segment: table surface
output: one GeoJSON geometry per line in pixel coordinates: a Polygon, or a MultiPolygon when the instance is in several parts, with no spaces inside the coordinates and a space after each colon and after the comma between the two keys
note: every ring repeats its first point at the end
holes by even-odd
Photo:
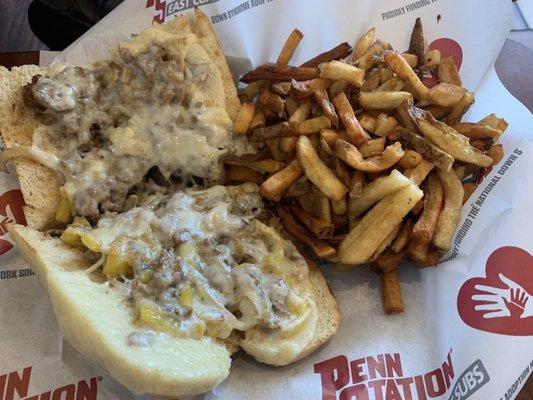
{"type": "MultiPolygon", "coordinates": [[[[13,66],[27,64],[37,64],[39,59],[38,52],[27,52],[27,50],[40,50],[46,48],[31,31],[26,18],[27,8],[31,0],[0,0],[0,43],[5,44],[0,48],[0,52],[12,52],[0,54],[0,64],[9,68],[13,66]],[[25,50],[26,52],[18,53],[25,50]]],[[[533,62],[533,51],[524,46],[512,41],[508,40],[502,50],[501,56],[496,64],[497,73],[508,90],[533,112],[533,97],[530,92],[533,87],[533,75],[522,73],[528,71],[533,62]]],[[[533,400],[533,374],[528,380],[516,400],[533,400]]],[[[530,35],[525,39],[531,41],[533,31],[529,31],[530,35]]]]}

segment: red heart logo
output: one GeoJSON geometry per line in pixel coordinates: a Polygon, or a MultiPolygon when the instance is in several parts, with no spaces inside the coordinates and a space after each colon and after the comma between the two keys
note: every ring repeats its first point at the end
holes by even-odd
{"type": "Polygon", "coordinates": [[[460,317],[466,324],[476,329],[498,334],[518,336],[533,336],[533,256],[522,248],[508,246],[499,248],[492,253],[487,260],[485,270],[486,277],[478,277],[470,279],[463,284],[458,295],[457,306],[460,317]]]}
{"type": "MultiPolygon", "coordinates": [[[[448,38],[440,38],[435,40],[428,46],[430,50],[440,50],[442,59],[449,57],[453,57],[452,58],[458,70],[460,70],[462,63],[463,58],[463,54],[461,46],[455,40],[448,38]]],[[[422,80],[425,85],[430,88],[436,86],[439,82],[438,77],[435,71],[431,71],[431,76],[425,77],[422,80]]]]}
{"type": "Polygon", "coordinates": [[[14,222],[20,224],[26,224],[23,208],[25,204],[21,191],[17,189],[18,190],[9,190],[0,196],[0,236],[2,237],[0,240],[0,255],[4,254],[13,248],[13,244],[8,240],[7,224],[14,222]]]}

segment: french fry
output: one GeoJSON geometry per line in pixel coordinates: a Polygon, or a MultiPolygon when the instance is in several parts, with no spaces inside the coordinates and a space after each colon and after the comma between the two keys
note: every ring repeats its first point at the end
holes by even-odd
{"type": "Polygon", "coordinates": [[[446,124],[436,120],[432,116],[428,114],[427,119],[419,119],[418,123],[420,130],[424,136],[435,144],[441,149],[453,157],[457,160],[477,165],[482,167],[486,167],[492,165],[492,159],[470,145],[468,138],[462,135],[446,124]]]}
{"type": "Polygon", "coordinates": [[[266,82],[262,80],[258,80],[247,85],[245,89],[244,88],[244,93],[247,95],[250,100],[256,97],[259,92],[265,87],[266,83],[266,82]]]}
{"type": "Polygon", "coordinates": [[[350,188],[351,182],[351,178],[348,170],[345,164],[340,160],[336,157],[332,157],[333,161],[332,162],[336,173],[339,178],[346,186],[350,188]]]}
{"type": "Polygon", "coordinates": [[[328,89],[331,83],[330,79],[320,78],[313,79],[299,82],[295,80],[291,80],[291,94],[294,99],[300,100],[314,96],[314,91],[320,88],[328,89]]]}
{"type": "Polygon", "coordinates": [[[380,80],[380,84],[382,84],[388,81],[394,77],[394,76],[393,72],[389,69],[385,67],[381,67],[377,70],[379,71],[380,80]]]}
{"type": "Polygon", "coordinates": [[[260,195],[270,200],[274,200],[284,190],[288,188],[304,173],[302,167],[297,159],[295,159],[284,168],[273,175],[261,184],[259,191],[260,195]]]}
{"type": "Polygon", "coordinates": [[[454,171],[460,180],[462,180],[466,177],[465,172],[466,174],[466,166],[463,164],[458,164],[453,167],[454,171]]]}
{"type": "Polygon", "coordinates": [[[502,131],[493,128],[487,125],[483,125],[478,123],[472,123],[462,122],[454,125],[453,127],[456,131],[470,139],[496,139],[500,137],[502,133],[502,131]]]}
{"type": "Polygon", "coordinates": [[[452,107],[447,107],[436,105],[430,105],[425,107],[424,106],[424,110],[430,113],[436,119],[441,120],[448,115],[451,111],[452,107]]]}
{"type": "Polygon", "coordinates": [[[332,213],[331,216],[331,220],[335,227],[335,232],[340,233],[338,232],[346,233],[348,232],[349,222],[350,222],[346,214],[338,214],[332,213]]]}
{"type": "Polygon", "coordinates": [[[393,77],[388,80],[384,82],[374,90],[377,92],[382,91],[388,91],[395,92],[400,91],[404,88],[405,84],[400,78],[397,77],[393,77]]]}
{"type": "Polygon", "coordinates": [[[402,227],[398,235],[394,241],[391,246],[391,250],[396,253],[402,252],[410,242],[410,233],[412,229],[413,225],[413,221],[409,219],[404,222],[402,227]]]}
{"type": "Polygon", "coordinates": [[[226,165],[226,177],[229,181],[242,182],[252,182],[261,185],[264,179],[261,174],[249,168],[244,166],[234,165],[226,165]]]}
{"type": "Polygon", "coordinates": [[[365,184],[365,173],[362,171],[355,170],[351,177],[349,188],[350,189],[349,194],[350,199],[358,199],[362,197],[363,193],[363,187],[365,184]]]}
{"type": "Polygon", "coordinates": [[[266,147],[256,153],[246,154],[239,156],[229,156],[223,159],[224,164],[239,165],[243,165],[245,166],[253,162],[263,160],[271,157],[270,149],[266,147]]]}
{"type": "Polygon", "coordinates": [[[411,35],[409,47],[408,51],[412,54],[416,55],[418,59],[415,65],[416,66],[420,67],[423,63],[425,48],[425,42],[423,32],[423,28],[420,17],[417,17],[415,21],[411,35]]]}
{"type": "Polygon", "coordinates": [[[339,132],[329,129],[325,129],[320,132],[320,136],[321,140],[323,140],[331,147],[335,145],[335,143],[341,136],[339,132]]]}
{"type": "Polygon", "coordinates": [[[441,61],[441,53],[439,49],[428,50],[424,55],[424,59],[423,68],[428,69],[434,68],[435,67],[439,65],[441,61]]]}
{"type": "Polygon", "coordinates": [[[241,77],[240,81],[244,83],[251,83],[259,80],[274,81],[286,81],[290,80],[303,81],[312,79],[318,77],[319,71],[317,67],[285,67],[264,65],[259,67],[254,70],[249,72],[241,77]]]}
{"type": "Polygon", "coordinates": [[[327,51],[316,56],[302,64],[301,67],[316,67],[322,63],[331,61],[344,59],[350,55],[353,51],[352,47],[348,43],[344,42],[327,51]]]}
{"type": "Polygon", "coordinates": [[[401,56],[411,68],[415,68],[417,66],[419,58],[415,54],[407,53],[402,53],[401,56]]]}
{"type": "Polygon", "coordinates": [[[296,144],[298,140],[298,136],[290,136],[288,137],[284,137],[280,138],[279,149],[283,152],[287,154],[292,154],[294,153],[296,148],[296,144]]]}
{"type": "Polygon", "coordinates": [[[343,91],[333,99],[333,103],[341,120],[346,128],[346,132],[351,143],[357,146],[360,146],[370,138],[361,126],[355,115],[352,107],[343,91]]]}
{"type": "Polygon", "coordinates": [[[252,120],[254,116],[255,108],[255,103],[242,103],[239,113],[235,121],[234,126],[234,132],[237,134],[243,135],[247,133],[250,127],[252,120]]]}
{"type": "Polygon", "coordinates": [[[422,243],[430,243],[434,234],[439,216],[442,208],[444,195],[442,185],[437,175],[431,174],[428,179],[427,186],[427,191],[425,197],[425,205],[422,213],[412,229],[411,236],[415,241],[422,243]]]}
{"type": "Polygon", "coordinates": [[[339,139],[336,143],[334,150],[335,154],[348,165],[355,169],[367,172],[379,172],[389,168],[397,162],[404,154],[404,152],[399,141],[386,147],[381,156],[365,159],[363,157],[356,147],[343,140],[339,139]]]}
{"type": "Polygon", "coordinates": [[[440,64],[438,66],[438,76],[440,82],[450,83],[458,86],[462,86],[462,82],[457,69],[456,65],[451,56],[441,60],[440,64]]]}
{"type": "Polygon", "coordinates": [[[331,222],[316,217],[310,213],[299,207],[291,204],[290,209],[295,217],[302,223],[312,232],[313,232],[318,239],[328,239],[333,236],[334,226],[331,222]]]}
{"type": "Polygon", "coordinates": [[[285,103],[284,99],[280,96],[276,94],[270,92],[264,89],[259,96],[259,101],[263,106],[268,108],[275,114],[279,117],[281,117],[285,108],[285,103]]]}
{"type": "Polygon", "coordinates": [[[415,151],[408,149],[407,149],[402,157],[398,162],[397,165],[404,169],[409,168],[413,168],[420,164],[422,162],[423,158],[420,154],[415,151]]]}
{"type": "Polygon", "coordinates": [[[308,193],[310,193],[312,185],[311,184],[308,179],[304,174],[302,177],[301,177],[292,184],[286,191],[286,196],[289,197],[297,197],[302,196],[308,193]]]}
{"type": "Polygon", "coordinates": [[[379,156],[383,153],[385,147],[386,139],[385,137],[370,140],[365,143],[358,149],[361,155],[365,158],[379,156]]]}
{"type": "Polygon", "coordinates": [[[343,215],[346,213],[347,207],[347,203],[345,195],[344,197],[337,201],[331,200],[331,209],[334,215],[343,215]]]}
{"type": "Polygon", "coordinates": [[[369,260],[371,262],[375,261],[378,257],[382,255],[385,250],[390,246],[400,231],[402,226],[402,225],[401,221],[391,232],[385,239],[378,247],[369,260]]]}
{"type": "Polygon", "coordinates": [[[434,167],[434,165],[427,161],[423,159],[409,174],[405,173],[406,176],[409,177],[412,182],[418,186],[420,186],[430,172],[434,167]]]}
{"type": "Polygon", "coordinates": [[[428,257],[430,249],[430,243],[425,243],[419,242],[412,240],[407,248],[407,252],[409,256],[416,265],[420,267],[424,266],[427,262],[428,257]]]}
{"type": "Polygon", "coordinates": [[[345,81],[339,80],[332,83],[329,89],[329,94],[332,99],[340,93],[343,92],[349,87],[349,83],[345,81]]]}
{"type": "Polygon", "coordinates": [[[462,184],[464,193],[463,198],[463,205],[466,203],[478,186],[479,185],[474,182],[468,182],[462,184]]]}
{"type": "Polygon", "coordinates": [[[296,134],[301,135],[307,135],[311,134],[318,133],[322,130],[331,128],[331,123],[329,119],[325,116],[321,116],[303,121],[296,124],[295,131],[296,129],[296,134]]]}
{"type": "Polygon", "coordinates": [[[286,163],[273,159],[266,159],[264,160],[256,161],[249,164],[248,167],[262,174],[266,174],[275,173],[282,169],[286,166],[286,163]]]}
{"type": "Polygon", "coordinates": [[[384,273],[396,270],[402,262],[404,262],[407,258],[407,250],[405,249],[399,252],[388,250],[383,253],[372,262],[372,266],[379,272],[383,272],[384,273]]]}
{"type": "Polygon", "coordinates": [[[425,100],[429,99],[429,91],[427,87],[423,84],[412,68],[407,62],[400,54],[393,52],[385,52],[384,57],[385,61],[392,70],[395,73],[401,78],[410,83],[413,88],[417,94],[420,100],[425,100]]]}
{"type": "Polygon", "coordinates": [[[320,72],[319,77],[324,78],[335,80],[343,80],[354,86],[359,88],[362,86],[365,76],[365,70],[356,67],[346,63],[339,61],[334,60],[329,62],[323,63],[318,66],[320,72]]]}
{"type": "Polygon", "coordinates": [[[370,132],[374,133],[376,125],[376,118],[371,115],[367,113],[363,113],[365,114],[361,114],[358,118],[358,120],[361,126],[366,130],[370,132]]]}
{"type": "Polygon", "coordinates": [[[461,121],[462,116],[466,113],[475,100],[474,94],[470,92],[466,91],[463,96],[458,103],[454,105],[452,109],[446,119],[446,123],[449,125],[454,125],[461,121]]]}
{"type": "Polygon", "coordinates": [[[326,89],[322,88],[315,89],[315,99],[320,106],[324,114],[330,121],[332,126],[338,127],[339,123],[339,119],[337,114],[333,105],[330,101],[326,89]]]}
{"type": "Polygon", "coordinates": [[[380,85],[380,76],[378,71],[374,69],[367,73],[365,80],[362,87],[360,88],[360,92],[371,92],[377,89],[380,85]]]}
{"type": "Polygon", "coordinates": [[[461,100],[465,93],[465,91],[462,87],[447,83],[441,83],[429,89],[429,103],[441,106],[448,107],[453,106],[461,100]]]}
{"type": "Polygon", "coordinates": [[[291,82],[279,82],[271,85],[271,91],[276,94],[283,96],[287,96],[289,94],[292,87],[291,82]]]}
{"type": "Polygon", "coordinates": [[[495,165],[499,163],[502,159],[504,155],[503,145],[499,144],[495,144],[487,150],[486,154],[491,158],[493,159],[493,165],[495,165]]]}
{"type": "Polygon", "coordinates": [[[375,127],[374,134],[383,138],[387,136],[392,133],[397,124],[397,120],[393,117],[389,116],[384,113],[380,113],[375,121],[375,127]]]}
{"type": "Polygon", "coordinates": [[[254,114],[251,121],[249,128],[251,130],[257,129],[258,128],[263,127],[266,125],[266,121],[265,116],[261,108],[261,107],[256,105],[255,107],[254,114]]]}
{"type": "Polygon", "coordinates": [[[295,51],[298,45],[303,38],[304,34],[297,29],[294,29],[288,37],[278,57],[277,61],[277,65],[282,66],[287,66],[295,51]]]}
{"type": "MultiPolygon", "coordinates": [[[[299,103],[292,97],[286,97],[285,100],[285,107],[287,111],[289,118],[293,115],[298,108],[299,107],[299,103]]],[[[292,89],[292,84],[291,87],[292,89]]]]}
{"type": "Polygon", "coordinates": [[[364,54],[368,49],[371,45],[373,41],[375,32],[375,27],[373,27],[360,37],[356,44],[355,49],[352,55],[352,60],[354,62],[364,54]]]}
{"type": "Polygon", "coordinates": [[[343,198],[348,189],[326,165],[322,161],[313,147],[309,139],[305,136],[301,136],[298,141],[296,149],[297,156],[300,163],[310,181],[318,188],[329,198],[337,201],[343,198]]]}
{"type": "Polygon", "coordinates": [[[332,221],[331,204],[330,199],[319,189],[313,185],[312,188],[312,202],[313,204],[311,213],[316,216],[324,220],[328,221],[332,221]]]}
{"type": "Polygon", "coordinates": [[[404,304],[397,276],[397,270],[393,270],[388,272],[382,273],[380,276],[380,284],[382,299],[384,310],[386,314],[400,314],[404,312],[404,304]]]}
{"type": "Polygon", "coordinates": [[[422,155],[425,160],[444,170],[450,170],[454,162],[454,158],[450,155],[439,148],[425,138],[407,130],[399,130],[399,138],[407,147],[411,147],[417,152],[422,155]]]}
{"type": "Polygon", "coordinates": [[[300,242],[310,247],[318,258],[326,258],[334,256],[336,253],[335,249],[330,246],[326,243],[314,237],[302,226],[297,222],[287,207],[278,206],[277,213],[286,231],[292,235],[300,242]]]}
{"type": "Polygon", "coordinates": [[[355,62],[358,67],[364,70],[369,70],[375,66],[378,63],[377,59],[377,55],[382,53],[387,50],[391,48],[390,44],[380,40],[377,40],[370,46],[368,48],[355,62]]]}
{"type": "Polygon", "coordinates": [[[408,92],[389,92],[382,91],[378,92],[360,92],[358,99],[359,103],[362,108],[367,110],[378,109],[388,109],[388,110],[397,108],[401,104],[403,100],[412,98],[412,94],[408,92]]]}
{"type": "Polygon", "coordinates": [[[493,145],[493,140],[491,139],[470,139],[470,145],[480,151],[485,152],[493,145]]]}
{"type": "Polygon", "coordinates": [[[284,137],[302,135],[309,135],[320,132],[321,130],[331,128],[331,122],[326,116],[309,119],[301,122],[289,121],[282,122],[271,126],[258,128],[252,131],[252,138],[255,140],[261,140],[261,141],[284,137]]]}
{"type": "Polygon", "coordinates": [[[410,212],[416,216],[417,216],[423,211],[424,207],[424,198],[418,201],[418,202],[415,206],[410,212]]]}
{"type": "Polygon", "coordinates": [[[302,122],[307,119],[308,119],[310,112],[311,106],[311,102],[307,99],[303,99],[305,100],[301,100],[298,107],[291,116],[290,115],[289,121],[294,122],[302,122]]]}
{"type": "Polygon", "coordinates": [[[409,184],[395,193],[388,196],[377,203],[349,233],[346,238],[340,245],[338,251],[338,259],[343,263],[355,266],[365,263],[373,255],[380,245],[397,226],[401,222],[403,218],[423,195],[422,191],[415,184],[409,184]]]}
{"type": "Polygon", "coordinates": [[[438,175],[443,187],[444,193],[444,204],[438,220],[435,233],[433,237],[433,244],[438,248],[444,251],[450,250],[452,238],[459,221],[464,195],[462,184],[453,170],[447,172],[442,170],[437,170],[438,175]]]}
{"type": "Polygon", "coordinates": [[[381,177],[366,185],[362,190],[362,195],[358,198],[350,198],[348,212],[351,219],[354,219],[358,217],[375,204],[384,198],[411,184],[411,180],[397,170],[393,170],[388,176],[381,177]]]}
{"type": "Polygon", "coordinates": [[[399,123],[410,132],[415,132],[416,128],[412,120],[410,115],[410,111],[414,105],[412,99],[405,99],[400,104],[397,109],[397,114],[399,119],[399,123]]]}
{"type": "Polygon", "coordinates": [[[507,129],[508,125],[508,124],[504,119],[500,118],[498,118],[494,113],[489,115],[488,115],[478,122],[478,124],[490,126],[491,128],[496,129],[502,132],[502,133],[507,129]]]}

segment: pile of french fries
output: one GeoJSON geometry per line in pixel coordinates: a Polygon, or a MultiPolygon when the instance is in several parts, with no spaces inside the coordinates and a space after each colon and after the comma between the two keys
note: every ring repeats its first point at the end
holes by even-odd
{"type": "Polygon", "coordinates": [[[474,102],[474,95],[463,87],[456,66],[451,58],[442,58],[439,50],[427,50],[421,22],[417,18],[408,52],[402,54],[393,50],[386,41],[374,40],[375,28],[371,29],[358,40],[354,49],[345,42],[297,67],[288,65],[304,34],[295,29],[286,40],[275,65],[261,66],[243,76],[240,80],[248,85],[240,92],[242,106],[234,127],[235,133],[247,136],[258,145],[258,153],[225,159],[227,178],[230,182],[254,182],[260,185],[260,194],[268,201],[288,235],[312,251],[317,258],[330,261],[347,270],[370,263],[379,275],[385,313],[402,313],[404,308],[397,275],[398,266],[408,259],[420,267],[433,266],[450,247],[459,219],[462,205],[474,190],[487,169],[503,158],[502,146],[495,143],[506,128],[506,122],[492,114],[475,123],[461,122],[462,117],[474,102]],[[433,71],[438,75],[439,83],[429,89],[420,78],[433,71]]]}

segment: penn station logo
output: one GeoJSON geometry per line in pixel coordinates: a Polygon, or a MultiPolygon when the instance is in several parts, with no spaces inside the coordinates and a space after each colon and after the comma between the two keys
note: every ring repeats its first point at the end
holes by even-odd
{"type": "Polygon", "coordinates": [[[163,23],[170,17],[174,16],[179,13],[186,10],[197,7],[216,2],[220,0],[147,0],[146,4],[146,8],[152,8],[154,13],[153,22],[163,23]]]}

